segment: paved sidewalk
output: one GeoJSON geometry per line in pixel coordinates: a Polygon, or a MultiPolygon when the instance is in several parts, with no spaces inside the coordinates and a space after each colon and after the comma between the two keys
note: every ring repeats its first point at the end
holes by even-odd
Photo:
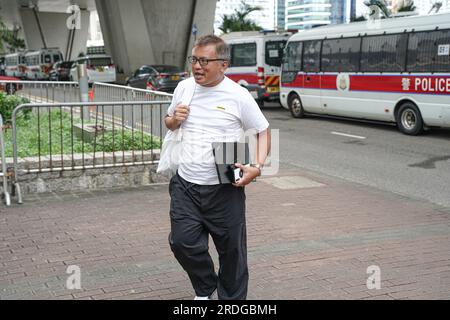
{"type": "MultiPolygon", "coordinates": [[[[329,177],[315,176],[299,170],[285,171],[275,178],[263,178],[247,188],[248,256],[250,271],[249,299],[450,299],[450,211],[429,204],[329,177]],[[371,275],[367,273],[368,266],[378,266],[381,272],[381,289],[368,289],[366,282],[371,275]]],[[[169,229],[167,184],[148,187],[92,192],[27,196],[22,206],[15,204],[10,208],[0,207],[0,299],[192,299],[193,293],[187,277],[172,255],[167,240],[169,229]],[[81,271],[81,290],[66,289],[67,268],[71,265],[79,266],[81,271]]]]}

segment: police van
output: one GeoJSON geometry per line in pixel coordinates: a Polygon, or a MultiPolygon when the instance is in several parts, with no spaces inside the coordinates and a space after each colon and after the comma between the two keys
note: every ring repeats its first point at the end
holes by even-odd
{"type": "Polygon", "coordinates": [[[20,79],[25,78],[26,74],[26,70],[25,57],[23,52],[15,52],[17,53],[13,53],[5,55],[5,75],[11,77],[15,77],[20,79]]]}
{"type": "Polygon", "coordinates": [[[30,80],[49,80],[49,73],[52,68],[54,63],[64,60],[62,54],[58,48],[46,48],[40,50],[30,51],[25,54],[26,70],[26,78],[30,80]]]}
{"type": "Polygon", "coordinates": [[[230,47],[230,65],[226,72],[226,76],[248,89],[260,106],[263,106],[264,101],[275,101],[279,100],[279,90],[281,67],[284,48],[291,33],[287,32],[283,33],[251,31],[246,31],[242,32],[233,32],[220,36],[230,47]]]}

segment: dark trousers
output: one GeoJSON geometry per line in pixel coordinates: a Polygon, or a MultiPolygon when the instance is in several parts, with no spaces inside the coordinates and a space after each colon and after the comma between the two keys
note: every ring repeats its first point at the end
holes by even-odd
{"type": "Polygon", "coordinates": [[[229,300],[246,299],[247,294],[248,278],[245,209],[245,195],[244,188],[237,188],[229,184],[207,186],[194,184],[183,179],[177,174],[171,179],[169,190],[171,198],[170,209],[171,230],[169,241],[172,250],[176,258],[188,275],[197,296],[210,296],[217,287],[218,299],[229,300]],[[215,273],[213,261],[208,251],[208,234],[212,237],[219,256],[219,269],[218,274],[215,273]]]}

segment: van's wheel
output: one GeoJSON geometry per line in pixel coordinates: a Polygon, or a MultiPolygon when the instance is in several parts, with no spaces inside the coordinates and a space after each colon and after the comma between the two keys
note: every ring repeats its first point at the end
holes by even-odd
{"type": "Polygon", "coordinates": [[[404,102],[399,108],[396,119],[399,130],[403,133],[409,135],[417,135],[423,132],[424,127],[423,120],[421,116],[420,112],[416,105],[410,102],[404,102]]]}
{"type": "Polygon", "coordinates": [[[297,94],[293,94],[289,96],[288,102],[288,106],[291,113],[294,118],[303,118],[304,116],[304,111],[301,100],[297,94]]]}

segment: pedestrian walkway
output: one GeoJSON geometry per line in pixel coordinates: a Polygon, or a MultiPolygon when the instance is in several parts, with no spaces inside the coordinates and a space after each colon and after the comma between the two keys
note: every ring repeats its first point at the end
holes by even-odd
{"type": "MultiPolygon", "coordinates": [[[[278,177],[264,177],[247,188],[248,261],[250,270],[249,299],[450,299],[450,211],[430,204],[329,177],[318,176],[299,170],[283,170],[278,177]],[[381,288],[377,289],[377,273],[367,273],[368,269],[379,270],[381,288]]],[[[171,253],[167,239],[169,231],[169,198],[166,184],[145,187],[76,193],[34,195],[25,197],[23,206],[15,204],[10,208],[0,207],[0,299],[192,299],[194,295],[187,277],[171,253]],[[67,289],[68,269],[71,265],[79,266],[81,273],[81,289],[67,289]]],[[[215,252],[211,241],[211,252],[215,252]]]]}

